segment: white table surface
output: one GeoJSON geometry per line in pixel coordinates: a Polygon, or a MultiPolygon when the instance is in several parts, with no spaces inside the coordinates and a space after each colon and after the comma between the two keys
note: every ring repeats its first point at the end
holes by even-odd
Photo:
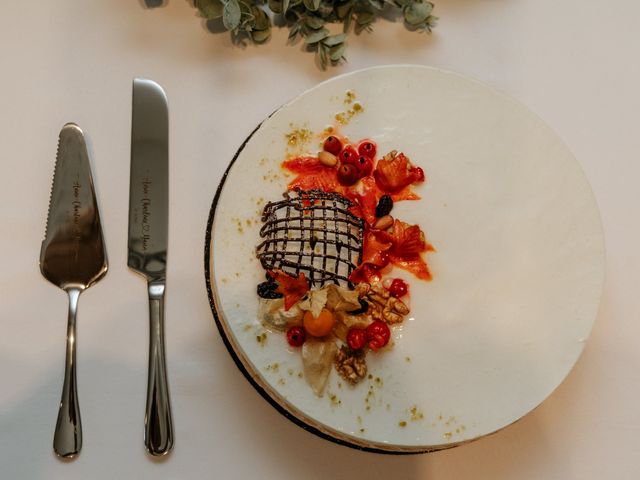
{"type": "Polygon", "coordinates": [[[409,33],[399,24],[377,22],[374,34],[351,38],[346,65],[323,72],[314,67],[312,55],[285,45],[287,31],[276,31],[267,46],[234,47],[228,36],[208,33],[187,1],[171,0],[166,7],[148,11],[137,1],[60,1],[3,2],[0,17],[0,323],[0,478],[85,478],[351,479],[368,478],[543,479],[634,479],[640,477],[640,298],[639,155],[640,67],[640,3],[630,0],[604,3],[590,0],[436,0],[436,14],[442,18],[432,36],[409,33]],[[607,244],[607,277],[600,312],[583,355],[564,383],[535,412],[495,435],[450,451],[407,457],[380,456],[341,447],[307,433],[280,415],[251,388],[232,362],[213,323],[204,284],[203,252],[206,221],[214,191],[231,156],[257,123],[292,96],[331,76],[365,67],[390,63],[417,63],[453,70],[476,78],[516,98],[540,115],[570,147],[587,174],[601,209],[607,244]],[[167,306],[168,356],[177,445],[169,457],[159,462],[146,456],[142,441],[147,359],[147,302],[144,282],[126,268],[131,79],[137,75],[153,78],[165,87],[170,102],[171,212],[167,306]],[[62,381],[66,304],[65,294],[40,277],[37,260],[43,233],[58,131],[68,121],[78,122],[87,134],[110,263],[108,276],[81,297],[78,339],[78,376],[85,442],[80,458],[70,463],[57,460],[50,449],[62,381]]]}

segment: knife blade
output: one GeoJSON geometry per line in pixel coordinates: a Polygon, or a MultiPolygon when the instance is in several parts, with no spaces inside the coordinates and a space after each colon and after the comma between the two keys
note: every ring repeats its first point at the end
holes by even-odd
{"type": "Polygon", "coordinates": [[[128,247],[128,266],[147,280],[149,307],[150,333],[147,396],[145,418],[144,441],[148,452],[153,455],[165,455],[172,449],[174,441],[173,424],[166,369],[164,331],[164,306],[168,236],[168,113],[166,96],[162,88],[151,80],[136,78],[133,82],[130,181],[128,247]]]}
{"type": "Polygon", "coordinates": [[[41,245],[40,264],[41,273],[46,279],[66,292],[69,298],[69,306],[65,369],[63,388],[54,437],[54,451],[61,457],[73,457],[80,452],[82,445],[82,430],[77,391],[76,370],[76,321],[78,300],[81,292],[99,280],[106,274],[108,266],[100,219],[89,161],[83,133],[77,125],[70,123],[64,126],[60,133],[44,240],[41,245]]]}

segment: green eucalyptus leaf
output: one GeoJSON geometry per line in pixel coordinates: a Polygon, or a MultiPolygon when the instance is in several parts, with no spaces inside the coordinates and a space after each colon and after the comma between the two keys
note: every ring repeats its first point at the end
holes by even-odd
{"type": "Polygon", "coordinates": [[[426,2],[421,1],[415,1],[407,6],[404,11],[404,18],[406,22],[410,25],[415,26],[419,25],[425,22],[431,13],[433,9],[433,4],[426,2]]]}
{"type": "Polygon", "coordinates": [[[262,30],[255,30],[251,32],[251,36],[253,41],[257,43],[262,43],[269,39],[271,34],[271,30],[272,29],[269,28],[262,30]]]}
{"type": "Polygon", "coordinates": [[[255,26],[255,17],[253,13],[254,4],[247,3],[251,0],[239,0],[239,4],[241,13],[241,20],[239,28],[241,30],[249,32],[253,30],[255,26]]]}
{"type": "Polygon", "coordinates": [[[353,19],[353,15],[350,13],[349,15],[345,17],[343,23],[344,23],[343,32],[346,33],[348,32],[352,23],[353,19]]]}
{"type": "Polygon", "coordinates": [[[342,43],[340,43],[330,48],[329,53],[330,51],[330,58],[333,63],[337,63],[338,62],[344,58],[344,54],[346,50],[346,44],[342,43]]]}
{"type": "Polygon", "coordinates": [[[393,19],[395,14],[402,14],[406,28],[412,31],[421,30],[430,32],[432,27],[436,25],[437,17],[431,14],[435,6],[428,0],[193,0],[192,4],[207,21],[222,19],[218,24],[230,31],[233,42],[245,44],[249,41],[262,44],[271,37],[272,19],[275,14],[277,26],[286,26],[289,30],[287,43],[294,43],[302,37],[307,45],[307,50],[315,52],[319,66],[324,69],[330,64],[335,64],[344,60],[345,56],[347,36],[353,24],[353,31],[358,34],[366,30],[371,32],[373,23],[381,16],[387,20],[393,19]],[[331,34],[326,27],[334,23],[342,24],[343,33],[331,34]]]}
{"type": "Polygon", "coordinates": [[[309,15],[304,17],[304,19],[305,25],[313,30],[317,30],[323,27],[325,23],[324,19],[320,17],[313,15],[309,15]]]}
{"type": "Polygon", "coordinates": [[[237,0],[227,0],[223,10],[223,24],[227,30],[235,30],[239,26],[241,18],[241,12],[239,4],[237,0]]]}
{"type": "Polygon", "coordinates": [[[306,37],[305,42],[309,45],[320,42],[328,36],[329,36],[329,32],[330,31],[325,28],[320,29],[322,30],[318,30],[313,32],[309,35],[306,37]]]}
{"type": "Polygon", "coordinates": [[[322,1],[317,11],[323,18],[328,18],[333,13],[334,9],[333,2],[331,1],[322,1]]]}
{"type": "Polygon", "coordinates": [[[336,12],[339,19],[343,19],[348,16],[351,12],[354,5],[354,0],[350,0],[346,2],[337,6],[336,8],[336,12]]]}
{"type": "Polygon", "coordinates": [[[374,12],[368,12],[364,11],[366,12],[359,12],[356,16],[356,22],[358,25],[365,26],[370,24],[374,21],[376,16],[374,12]]]}
{"type": "Polygon", "coordinates": [[[303,0],[303,3],[307,10],[314,12],[317,11],[320,5],[320,0],[303,0]]]}
{"type": "Polygon", "coordinates": [[[320,65],[323,70],[326,69],[328,62],[328,50],[326,47],[322,47],[324,46],[320,44],[319,43],[317,52],[318,54],[320,65]]]}
{"type": "Polygon", "coordinates": [[[279,14],[283,13],[283,1],[281,0],[268,0],[268,5],[270,10],[275,14],[279,14]]]}
{"type": "Polygon", "coordinates": [[[195,5],[198,9],[203,17],[210,20],[219,18],[223,16],[223,10],[224,6],[221,0],[196,0],[195,5]]]}
{"type": "Polygon", "coordinates": [[[360,24],[356,22],[354,26],[354,32],[356,35],[360,35],[363,31],[367,31],[369,32],[373,31],[372,25],[370,23],[360,24]]]}
{"type": "Polygon", "coordinates": [[[342,33],[340,34],[332,35],[327,37],[322,40],[322,43],[328,47],[332,47],[339,44],[343,43],[346,39],[346,34],[342,33]]]}
{"type": "Polygon", "coordinates": [[[252,9],[252,13],[255,19],[254,26],[255,30],[265,30],[270,29],[271,23],[269,18],[265,11],[255,6],[252,9]]]}

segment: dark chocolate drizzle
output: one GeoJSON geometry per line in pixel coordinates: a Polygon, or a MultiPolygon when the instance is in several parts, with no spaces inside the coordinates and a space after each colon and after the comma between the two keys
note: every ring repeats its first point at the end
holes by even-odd
{"type": "Polygon", "coordinates": [[[329,282],[350,287],[349,276],[359,263],[362,254],[364,221],[349,211],[353,204],[350,200],[334,192],[326,192],[319,190],[302,191],[298,189],[284,194],[284,200],[266,203],[262,216],[263,225],[259,234],[264,240],[257,246],[257,256],[265,270],[279,269],[297,277],[302,270],[312,286],[321,286],[329,282]]]}

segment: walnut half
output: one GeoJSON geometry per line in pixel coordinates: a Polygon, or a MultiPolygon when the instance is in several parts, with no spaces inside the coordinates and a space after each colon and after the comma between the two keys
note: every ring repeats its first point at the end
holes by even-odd
{"type": "Polygon", "coordinates": [[[349,383],[353,385],[357,383],[365,377],[367,373],[367,367],[365,359],[365,352],[362,350],[354,351],[343,345],[342,347],[335,357],[335,367],[340,376],[349,383]]]}
{"type": "Polygon", "coordinates": [[[378,284],[373,284],[365,295],[370,304],[369,312],[373,319],[385,321],[390,324],[399,323],[403,321],[405,315],[409,314],[409,308],[400,300],[391,296],[388,290],[378,284]]]}

